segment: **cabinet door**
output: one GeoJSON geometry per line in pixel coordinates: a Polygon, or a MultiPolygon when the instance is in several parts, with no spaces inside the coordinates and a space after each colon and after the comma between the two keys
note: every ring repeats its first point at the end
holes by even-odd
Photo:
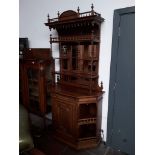
{"type": "Polygon", "coordinates": [[[74,131],[74,118],[75,120],[74,113],[74,105],[70,103],[55,99],[53,99],[53,104],[52,108],[53,120],[55,122],[53,122],[56,129],[56,130],[62,134],[64,133],[64,134],[69,136],[73,136],[74,132],[73,129],[74,131]]]}

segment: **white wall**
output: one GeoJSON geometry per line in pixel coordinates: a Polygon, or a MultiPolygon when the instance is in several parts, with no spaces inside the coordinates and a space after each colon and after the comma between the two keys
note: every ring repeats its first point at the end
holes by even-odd
{"type": "Polygon", "coordinates": [[[109,79],[110,69],[111,51],[112,37],[113,17],[113,13],[115,9],[123,8],[131,6],[134,6],[135,4],[134,0],[66,0],[68,1],[62,0],[19,0],[19,17],[20,37],[28,37],[30,46],[32,48],[46,48],[50,47],[49,40],[50,30],[43,24],[48,21],[47,20],[47,16],[48,12],[50,14],[50,18],[54,18],[57,17],[57,12],[60,11],[60,13],[67,10],[77,10],[78,5],[80,8],[80,12],[83,12],[91,10],[91,5],[93,2],[94,6],[94,10],[99,13],[101,13],[102,17],[105,18],[105,22],[102,25],[101,30],[100,61],[99,82],[103,81],[103,84],[105,92],[103,101],[102,112],[102,128],[104,131],[104,140],[106,140],[107,119],[108,105],[108,99],[109,79]]]}

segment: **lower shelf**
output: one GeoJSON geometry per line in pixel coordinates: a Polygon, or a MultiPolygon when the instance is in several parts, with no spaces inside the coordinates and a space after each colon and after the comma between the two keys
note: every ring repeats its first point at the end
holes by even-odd
{"type": "Polygon", "coordinates": [[[96,137],[96,124],[82,124],[84,125],[80,125],[79,128],[79,139],[85,138],[89,138],[96,137]]]}
{"type": "Polygon", "coordinates": [[[55,129],[55,133],[54,134],[56,139],[59,140],[64,143],[75,149],[79,150],[81,149],[85,149],[95,147],[98,145],[101,140],[101,135],[100,137],[97,133],[97,130],[96,123],[92,123],[94,124],[87,124],[79,125],[77,129],[78,129],[78,132],[76,132],[80,135],[76,136],[78,137],[74,136],[74,132],[72,136],[72,134],[68,134],[64,131],[63,131],[60,129],[55,129]]]}
{"type": "Polygon", "coordinates": [[[85,140],[87,139],[83,140],[80,140],[77,145],[77,149],[83,149],[90,148],[97,147],[101,141],[101,139],[91,138],[93,139],[89,139],[85,140]]]}
{"type": "Polygon", "coordinates": [[[60,134],[55,134],[54,138],[64,143],[77,150],[86,149],[90,148],[97,147],[101,141],[101,138],[94,137],[84,138],[78,139],[78,141],[71,141],[66,138],[63,138],[58,135],[60,134]]]}

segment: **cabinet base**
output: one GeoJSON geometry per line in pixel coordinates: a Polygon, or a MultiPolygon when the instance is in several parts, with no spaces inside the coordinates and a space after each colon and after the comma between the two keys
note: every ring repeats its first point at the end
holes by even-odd
{"type": "Polygon", "coordinates": [[[67,140],[63,139],[60,137],[55,135],[54,138],[59,141],[61,141],[61,142],[66,144],[71,147],[77,150],[85,149],[97,147],[101,141],[101,140],[102,139],[98,140],[96,138],[84,140],[81,140],[77,142],[71,142],[67,140]]]}

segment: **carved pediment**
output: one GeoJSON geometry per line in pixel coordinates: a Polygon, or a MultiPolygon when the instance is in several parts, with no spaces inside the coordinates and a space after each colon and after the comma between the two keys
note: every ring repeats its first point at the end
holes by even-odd
{"type": "Polygon", "coordinates": [[[70,10],[63,12],[59,17],[59,19],[60,21],[65,20],[74,19],[78,17],[78,13],[72,10],[70,10]]]}

